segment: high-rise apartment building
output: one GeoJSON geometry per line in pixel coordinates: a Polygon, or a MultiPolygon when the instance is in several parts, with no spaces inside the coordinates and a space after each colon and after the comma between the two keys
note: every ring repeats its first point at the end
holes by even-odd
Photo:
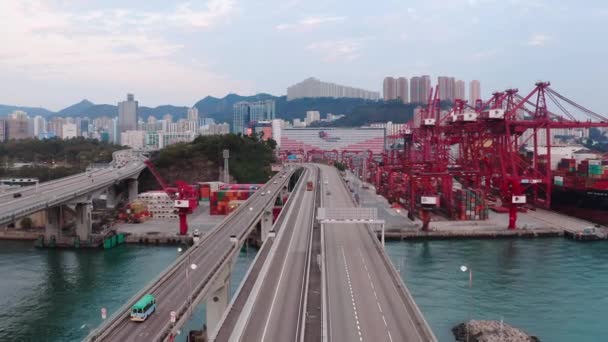
{"type": "Polygon", "coordinates": [[[46,133],[46,121],[44,117],[40,116],[36,116],[34,119],[34,129],[33,134],[34,132],[34,137],[38,137],[42,134],[46,133]]]}
{"type": "Polygon", "coordinates": [[[80,120],[79,133],[80,136],[87,137],[89,136],[89,128],[90,122],[88,118],[84,118],[80,120]]]}
{"type": "Polygon", "coordinates": [[[423,101],[420,100],[420,92],[419,94],[420,89],[420,85],[422,80],[421,77],[412,77],[410,80],[410,98],[411,102],[415,103],[419,103],[423,101]]]}
{"type": "Polygon", "coordinates": [[[409,103],[409,94],[408,83],[408,79],[404,77],[399,77],[396,81],[396,99],[400,99],[402,103],[409,103]]]}
{"type": "Polygon", "coordinates": [[[6,139],[9,140],[17,140],[29,138],[33,136],[33,130],[30,130],[30,122],[26,112],[20,111],[13,111],[9,116],[7,121],[6,132],[7,130],[6,139]]]}
{"type": "Polygon", "coordinates": [[[168,123],[172,123],[173,121],[173,116],[170,114],[166,114],[163,116],[163,120],[168,123]]]}
{"type": "Polygon", "coordinates": [[[249,105],[250,116],[249,121],[269,121],[275,118],[275,100],[263,100],[265,101],[250,102],[249,105]]]}
{"type": "Polygon", "coordinates": [[[0,119],[0,142],[2,142],[6,141],[8,137],[7,134],[7,120],[5,119],[0,119]]]}
{"type": "Polygon", "coordinates": [[[388,101],[396,99],[397,97],[396,81],[395,78],[391,77],[385,77],[383,83],[383,97],[384,101],[388,101]]]}
{"type": "Polygon", "coordinates": [[[127,94],[127,100],[118,103],[118,120],[119,130],[118,134],[116,138],[120,140],[120,133],[125,132],[129,130],[137,130],[138,116],[138,102],[134,100],[134,94],[127,94]]]}
{"type": "Polygon", "coordinates": [[[380,96],[379,92],[375,92],[357,88],[335,84],[336,83],[323,82],[315,78],[308,78],[301,82],[287,88],[287,100],[291,100],[299,98],[315,98],[322,97],[345,98],[360,98],[370,100],[378,100],[380,96]]]}
{"type": "Polygon", "coordinates": [[[62,130],[62,138],[65,139],[69,139],[76,138],[78,135],[78,128],[76,124],[74,123],[67,123],[63,125],[62,130]]]}
{"type": "Polygon", "coordinates": [[[439,99],[442,100],[446,100],[453,101],[455,98],[456,82],[454,77],[440,76],[438,77],[439,99]]]}
{"type": "Polygon", "coordinates": [[[249,103],[245,102],[236,102],[232,108],[233,109],[232,126],[232,131],[234,134],[245,133],[245,129],[249,121],[249,103]]]}
{"type": "Polygon", "coordinates": [[[197,108],[195,107],[191,107],[193,108],[189,108],[187,112],[187,120],[190,121],[194,121],[198,122],[199,120],[199,113],[197,108]]]}
{"type": "Polygon", "coordinates": [[[430,76],[424,75],[419,77],[417,76],[411,78],[409,87],[410,89],[410,102],[415,103],[426,103],[428,100],[431,84],[430,76]]]}
{"type": "Polygon", "coordinates": [[[475,106],[476,100],[481,99],[480,90],[480,81],[476,80],[472,80],[470,83],[469,96],[469,103],[471,106],[475,106]]]}
{"type": "Polygon", "coordinates": [[[245,134],[250,122],[267,121],[272,121],[275,117],[275,104],[274,100],[263,100],[265,101],[249,102],[239,102],[233,105],[233,133],[238,134],[238,133],[245,134]]]}
{"type": "Polygon", "coordinates": [[[455,83],[455,86],[454,99],[466,100],[465,93],[465,82],[461,80],[457,80],[455,83]]]}
{"type": "Polygon", "coordinates": [[[391,77],[386,77],[383,82],[383,97],[385,101],[397,100],[397,99],[404,103],[408,103],[410,98],[409,94],[408,83],[408,79],[404,77],[395,78],[391,77]]]}
{"type": "Polygon", "coordinates": [[[419,90],[420,100],[419,102],[426,103],[428,102],[428,99],[430,95],[431,87],[431,79],[429,75],[423,75],[421,78],[421,82],[419,90]]]}

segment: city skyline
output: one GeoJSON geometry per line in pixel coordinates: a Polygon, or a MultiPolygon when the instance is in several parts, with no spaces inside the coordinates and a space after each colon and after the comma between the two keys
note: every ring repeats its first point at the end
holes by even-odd
{"type": "Polygon", "coordinates": [[[38,2],[34,3],[7,1],[0,4],[1,37],[6,43],[0,58],[0,70],[5,81],[0,87],[0,103],[5,104],[59,109],[66,104],[88,97],[95,103],[113,103],[130,91],[137,93],[141,103],[152,105],[175,103],[191,106],[196,100],[208,95],[217,97],[227,93],[253,94],[261,92],[284,95],[288,86],[311,75],[321,79],[358,88],[380,91],[380,81],[386,75],[433,75],[456,74],[463,80],[480,80],[484,83],[482,97],[486,99],[492,91],[516,87],[523,93],[531,90],[537,80],[551,81],[555,89],[600,112],[607,101],[594,91],[608,75],[606,68],[597,68],[606,49],[600,44],[582,44],[580,38],[583,33],[588,40],[600,41],[606,31],[602,24],[608,13],[608,5],[595,0],[582,7],[573,1],[563,1],[556,5],[545,0],[503,2],[471,0],[456,0],[448,4],[440,1],[413,1],[406,4],[386,3],[373,7],[341,1],[329,4],[298,1],[287,2],[267,1],[261,6],[235,0],[211,0],[198,3],[135,2],[128,5],[114,1],[38,2]],[[247,54],[238,53],[246,40],[245,33],[264,37],[265,47],[252,46],[247,54]],[[446,53],[446,46],[467,46],[460,52],[446,53]],[[588,59],[587,63],[578,63],[573,52],[588,59]],[[578,22],[576,29],[567,23],[578,22]],[[391,62],[386,63],[389,50],[391,62]]]}

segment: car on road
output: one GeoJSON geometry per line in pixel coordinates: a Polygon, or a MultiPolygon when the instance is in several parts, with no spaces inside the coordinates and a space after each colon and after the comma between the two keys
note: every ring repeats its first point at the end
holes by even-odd
{"type": "Polygon", "coordinates": [[[13,196],[13,198],[18,198],[22,197],[22,194],[20,193],[14,193],[13,196]]]}

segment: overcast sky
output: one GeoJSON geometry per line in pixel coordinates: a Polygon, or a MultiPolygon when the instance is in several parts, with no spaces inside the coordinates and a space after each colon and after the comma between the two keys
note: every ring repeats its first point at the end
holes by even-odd
{"type": "Polygon", "coordinates": [[[446,75],[465,80],[480,79],[484,98],[495,90],[518,86],[521,93],[528,92],[536,80],[551,80],[553,88],[596,111],[606,114],[608,69],[608,3],[602,0],[387,0],[370,1],[352,0],[206,0],[185,2],[160,0],[64,0],[48,1],[0,0],[0,103],[44,107],[56,110],[86,98],[96,103],[115,103],[132,91],[143,106],[154,106],[162,104],[190,105],[207,95],[222,96],[230,92],[246,95],[263,92],[279,95],[286,94],[286,87],[311,76],[342,84],[380,91],[383,77],[431,74],[434,83],[438,75],[446,75]]]}

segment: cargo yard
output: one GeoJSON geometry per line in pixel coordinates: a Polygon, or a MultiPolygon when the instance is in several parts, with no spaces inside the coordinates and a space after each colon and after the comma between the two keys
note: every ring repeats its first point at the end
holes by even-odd
{"type": "MultiPolygon", "coordinates": [[[[598,224],[608,223],[608,157],[582,146],[591,129],[607,130],[608,118],[590,110],[554,90],[548,82],[538,82],[529,93],[520,94],[518,88],[495,92],[488,101],[479,100],[470,104],[457,98],[447,111],[440,102],[439,87],[432,89],[426,105],[417,108],[413,119],[393,134],[386,133],[384,146],[388,147],[380,154],[366,148],[346,149],[338,136],[328,139],[328,133],[323,131],[304,137],[302,131],[298,131],[298,145],[287,139],[279,155],[284,162],[315,161],[339,165],[357,175],[364,183],[361,188],[370,188],[387,200],[391,208],[398,210],[415,225],[416,236],[446,236],[455,232],[459,236],[562,236],[565,231],[590,233],[592,227],[604,230],[598,224]],[[508,230],[513,232],[487,233],[508,230]]],[[[352,131],[350,140],[365,140],[365,136],[352,131]]],[[[354,192],[355,199],[360,200],[361,193],[354,192]]]]}

